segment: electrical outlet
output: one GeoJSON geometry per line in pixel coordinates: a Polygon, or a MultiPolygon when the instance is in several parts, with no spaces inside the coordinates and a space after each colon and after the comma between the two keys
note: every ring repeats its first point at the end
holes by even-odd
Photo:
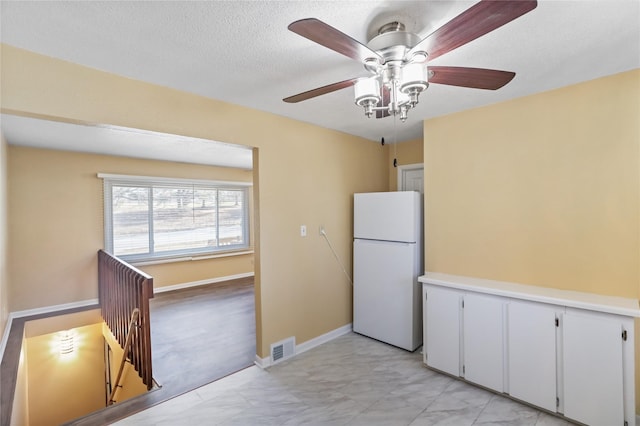
{"type": "Polygon", "coordinates": [[[326,233],[323,225],[320,225],[319,230],[319,234],[322,236],[324,236],[326,233]]]}
{"type": "Polygon", "coordinates": [[[307,233],[307,230],[306,225],[301,225],[300,228],[300,236],[302,237],[306,237],[307,233]]]}

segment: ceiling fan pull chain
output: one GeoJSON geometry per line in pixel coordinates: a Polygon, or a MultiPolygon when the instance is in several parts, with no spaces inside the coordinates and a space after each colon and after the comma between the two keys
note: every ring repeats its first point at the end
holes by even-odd
{"type": "Polygon", "coordinates": [[[396,168],[397,168],[397,130],[396,125],[397,123],[396,116],[394,113],[394,154],[393,167],[396,168]]]}

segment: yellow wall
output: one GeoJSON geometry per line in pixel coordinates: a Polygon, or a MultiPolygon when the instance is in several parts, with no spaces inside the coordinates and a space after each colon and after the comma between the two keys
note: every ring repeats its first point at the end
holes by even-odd
{"type": "Polygon", "coordinates": [[[29,421],[31,426],[50,425],[57,425],[105,407],[104,360],[103,340],[100,323],[75,328],[76,335],[74,341],[75,350],[71,355],[60,356],[58,345],[58,333],[46,334],[27,338],[27,344],[29,421]]]}
{"type": "Polygon", "coordinates": [[[389,185],[388,191],[397,191],[398,169],[392,165],[395,157],[399,166],[404,165],[423,163],[423,153],[424,143],[423,139],[415,139],[413,140],[385,145],[385,150],[387,153],[387,162],[389,185]]]}
{"type": "MultiPolygon", "coordinates": [[[[102,181],[96,173],[136,174],[140,175],[225,180],[251,181],[252,176],[250,171],[100,155],[75,153],[13,146],[9,145],[8,153],[9,185],[9,238],[10,278],[12,283],[11,302],[12,310],[21,310],[97,298],[97,251],[104,247],[102,181]]],[[[153,275],[155,287],[252,272],[252,254],[227,258],[181,262],[139,267],[153,275]]]]}
{"type": "Polygon", "coordinates": [[[7,234],[8,230],[7,223],[7,145],[4,138],[0,133],[0,341],[3,338],[9,314],[9,295],[7,265],[7,234]]]}
{"type": "Polygon", "coordinates": [[[426,233],[429,237],[426,248],[426,270],[515,282],[555,288],[634,298],[640,297],[640,125],[640,69],[536,95],[426,121],[424,125],[425,154],[426,233]]]}
{"type": "MultiPolygon", "coordinates": [[[[254,179],[259,208],[257,259],[261,260],[256,269],[258,356],[268,356],[269,344],[293,335],[301,343],[351,322],[351,288],[326,243],[317,232],[320,225],[324,226],[342,260],[350,270],[352,230],[352,193],[386,190],[389,184],[385,166],[386,156],[381,146],[363,139],[278,116],[178,91],[120,77],[2,45],[2,112],[54,117],[66,120],[117,125],[241,144],[258,148],[259,174],[254,179]],[[306,224],[310,234],[305,238],[299,237],[299,227],[306,224]]],[[[75,284],[76,293],[65,296],[47,290],[46,283],[41,282],[10,306],[34,306],[57,303],[62,299],[81,300],[95,293],[83,283],[75,284]],[[42,298],[33,291],[44,292],[42,298]]],[[[79,272],[88,276],[89,247],[73,257],[79,272]]]]}
{"type": "Polygon", "coordinates": [[[201,281],[215,278],[230,277],[240,274],[248,274],[253,273],[254,265],[253,254],[244,254],[212,259],[182,262],[178,262],[138,266],[136,267],[154,277],[154,288],[159,288],[171,285],[201,281]]]}
{"type": "MultiPolygon", "coordinates": [[[[638,299],[640,290],[640,69],[536,95],[426,121],[424,127],[425,196],[426,270],[638,299]]],[[[640,411],[640,321],[636,321],[636,409],[640,411]]]]}
{"type": "Polygon", "coordinates": [[[106,343],[111,348],[110,365],[110,373],[112,390],[116,389],[113,399],[115,403],[118,403],[147,392],[147,388],[130,361],[126,360],[119,382],[116,383],[124,351],[109,328],[106,323],[102,323],[102,333],[106,343]]]}

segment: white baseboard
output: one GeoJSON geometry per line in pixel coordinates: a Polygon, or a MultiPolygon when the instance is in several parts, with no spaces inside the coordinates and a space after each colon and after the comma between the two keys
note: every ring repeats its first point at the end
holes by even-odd
{"type": "Polygon", "coordinates": [[[55,312],[84,307],[100,304],[98,299],[90,299],[87,300],[69,303],[65,304],[55,305],[39,308],[31,309],[27,310],[17,311],[10,313],[10,317],[15,318],[19,318],[43,314],[53,313],[55,312]]]}
{"type": "Polygon", "coordinates": [[[4,334],[2,335],[2,339],[0,343],[0,363],[1,363],[5,352],[6,346],[8,341],[9,333],[11,329],[13,317],[10,314],[9,316],[5,327],[4,334]]]}
{"type": "Polygon", "coordinates": [[[270,358],[271,357],[261,358],[256,354],[255,356],[254,363],[257,366],[262,369],[264,369],[270,366],[271,365],[270,358]]]}
{"type": "Polygon", "coordinates": [[[244,273],[221,277],[207,279],[195,281],[176,284],[174,285],[158,287],[154,288],[154,293],[160,293],[172,291],[216,283],[238,279],[250,277],[254,276],[253,271],[248,273],[244,273]]]}
{"type": "Polygon", "coordinates": [[[348,324],[317,337],[304,342],[299,345],[296,345],[296,354],[299,354],[321,345],[352,331],[352,324],[350,323],[348,324]]]}
{"type": "MultiPolygon", "coordinates": [[[[296,346],[294,356],[296,356],[307,351],[348,333],[352,331],[352,324],[350,323],[346,325],[338,328],[312,339],[311,339],[296,346]]],[[[271,366],[271,357],[260,358],[257,354],[254,361],[254,364],[263,369],[271,366]]]]}

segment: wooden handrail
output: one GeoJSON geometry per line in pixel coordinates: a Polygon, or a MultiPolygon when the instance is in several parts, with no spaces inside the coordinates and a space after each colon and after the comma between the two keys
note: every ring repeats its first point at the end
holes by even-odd
{"type": "Polygon", "coordinates": [[[135,327],[139,326],[139,318],[140,310],[137,308],[135,308],[132,313],[130,322],[129,323],[128,331],[125,343],[123,350],[123,353],[118,372],[115,382],[115,384],[112,388],[112,391],[110,395],[108,405],[111,405],[115,402],[114,398],[117,391],[120,386],[120,381],[122,377],[123,370],[126,363],[128,350],[130,346],[132,341],[132,337],[134,333],[135,327]]]}
{"type": "Polygon", "coordinates": [[[149,300],[153,295],[153,278],[145,273],[103,250],[98,250],[98,256],[99,300],[103,319],[124,351],[124,359],[128,358],[140,376],[147,389],[151,389],[153,385],[151,349],[149,300]],[[131,314],[138,309],[137,326],[131,324],[131,314]]]}

